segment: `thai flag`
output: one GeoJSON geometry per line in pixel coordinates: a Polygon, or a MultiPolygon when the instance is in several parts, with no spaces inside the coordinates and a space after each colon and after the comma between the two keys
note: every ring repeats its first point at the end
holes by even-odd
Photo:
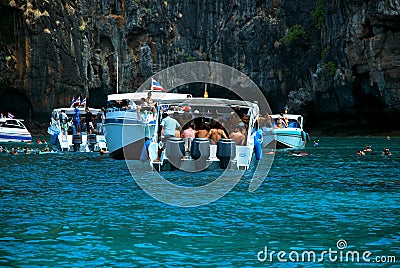
{"type": "Polygon", "coordinates": [[[152,78],[151,90],[154,90],[165,91],[163,87],[155,80],[152,78]]]}
{"type": "Polygon", "coordinates": [[[70,108],[73,108],[75,103],[75,98],[72,98],[70,106],[70,108]]]}
{"type": "Polygon", "coordinates": [[[85,106],[86,108],[86,97],[85,97],[80,104],[82,105],[80,106],[85,106]]]}
{"type": "Polygon", "coordinates": [[[76,104],[79,105],[80,105],[80,95],[75,101],[76,104]]]}
{"type": "Polygon", "coordinates": [[[13,119],[14,117],[14,115],[12,113],[8,112],[8,118],[9,118],[13,119]]]}

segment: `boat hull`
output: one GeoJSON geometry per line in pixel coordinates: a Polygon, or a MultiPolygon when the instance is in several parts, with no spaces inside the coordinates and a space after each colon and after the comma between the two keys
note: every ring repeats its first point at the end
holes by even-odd
{"type": "Polygon", "coordinates": [[[30,133],[27,129],[19,129],[15,128],[0,127],[0,142],[30,142],[32,141],[32,137],[30,133]]]}
{"type": "Polygon", "coordinates": [[[0,133],[0,142],[31,142],[32,140],[32,138],[30,134],[13,133],[9,133],[5,132],[7,133],[0,133]]]}
{"type": "Polygon", "coordinates": [[[54,134],[58,136],[56,136],[56,140],[52,141],[54,146],[55,146],[55,149],[62,151],[66,151],[73,152],[71,151],[84,152],[96,152],[101,150],[106,151],[108,151],[107,146],[104,135],[96,135],[96,143],[90,143],[88,140],[88,135],[85,133],[81,133],[82,143],[74,147],[73,140],[73,135],[67,135],[66,139],[59,134],[54,134]]]}
{"type": "Polygon", "coordinates": [[[303,149],[306,145],[308,134],[303,131],[302,129],[298,128],[286,128],[282,129],[268,129],[264,131],[263,136],[263,143],[265,147],[269,146],[271,143],[276,142],[276,148],[279,149],[291,148],[292,149],[303,149]]]}
{"type": "Polygon", "coordinates": [[[110,118],[105,120],[105,122],[103,125],[103,129],[110,154],[110,157],[120,160],[124,159],[133,160],[139,160],[143,149],[145,141],[145,137],[150,137],[154,135],[155,125],[144,124],[136,120],[130,119],[114,119],[110,118]]]}

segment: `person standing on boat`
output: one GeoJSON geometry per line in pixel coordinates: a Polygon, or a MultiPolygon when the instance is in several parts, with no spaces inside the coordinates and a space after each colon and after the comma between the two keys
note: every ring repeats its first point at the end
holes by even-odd
{"type": "Polygon", "coordinates": [[[176,129],[180,129],[181,127],[177,120],[176,120],[168,115],[168,113],[163,113],[162,116],[162,120],[160,125],[161,127],[161,136],[162,146],[160,146],[158,152],[158,156],[155,162],[160,162],[160,159],[162,151],[165,147],[166,141],[171,137],[175,137],[175,131],[176,129]]]}
{"type": "Polygon", "coordinates": [[[85,110],[86,114],[85,112],[85,119],[86,131],[88,134],[92,134],[93,124],[93,115],[90,111],[88,107],[86,107],[85,110]]]}
{"type": "Polygon", "coordinates": [[[101,111],[98,112],[96,118],[96,131],[98,135],[102,135],[102,121],[104,117],[104,112],[105,108],[103,106],[101,110],[101,111]]]}
{"type": "Polygon", "coordinates": [[[67,140],[68,122],[68,117],[65,112],[65,110],[61,110],[60,118],[61,132],[61,136],[63,141],[67,140]]]}
{"type": "Polygon", "coordinates": [[[195,137],[195,128],[194,123],[193,121],[189,121],[183,128],[182,130],[181,137],[184,139],[185,149],[186,152],[190,152],[191,148],[191,143],[192,141],[195,137]]]}
{"type": "Polygon", "coordinates": [[[73,118],[73,124],[75,128],[77,134],[79,134],[81,130],[80,125],[80,112],[77,104],[75,104],[75,106],[73,118]]]}

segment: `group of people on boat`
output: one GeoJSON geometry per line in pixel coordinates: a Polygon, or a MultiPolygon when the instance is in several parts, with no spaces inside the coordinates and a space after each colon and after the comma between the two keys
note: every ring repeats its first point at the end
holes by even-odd
{"type": "Polygon", "coordinates": [[[65,110],[61,110],[60,115],[55,115],[53,119],[59,122],[61,129],[61,135],[63,140],[66,140],[68,132],[72,134],[78,134],[81,132],[85,132],[89,134],[95,133],[100,135],[103,133],[102,128],[102,121],[105,117],[105,109],[103,108],[95,115],[92,114],[89,107],[85,107],[85,113],[82,117],[77,103],[74,108],[74,112],[71,118],[68,117],[65,110]]]}
{"type": "Polygon", "coordinates": [[[200,114],[198,110],[191,111],[190,107],[185,106],[180,108],[182,112],[178,112],[177,107],[168,107],[170,112],[166,109],[162,115],[162,119],[160,124],[159,135],[163,145],[160,148],[156,162],[160,160],[161,152],[164,148],[166,141],[171,137],[182,137],[185,141],[185,150],[190,152],[190,147],[191,141],[195,138],[208,138],[211,145],[216,145],[221,138],[230,138],[238,145],[246,145],[247,141],[247,134],[249,125],[249,116],[246,115],[238,110],[230,113],[228,117],[224,120],[223,116],[218,114],[217,109],[213,109],[204,114],[200,114]]]}
{"type": "MultiPolygon", "coordinates": [[[[375,150],[374,152],[371,145],[367,144],[364,150],[358,150],[356,153],[356,155],[361,156],[365,156],[367,154],[376,155],[376,154],[375,150]]],[[[389,148],[384,147],[382,153],[380,153],[384,156],[390,156],[392,155],[389,148]]]]}
{"type": "Polygon", "coordinates": [[[157,106],[157,102],[154,101],[152,97],[152,93],[153,92],[149,91],[146,98],[142,98],[137,100],[130,99],[126,99],[113,101],[108,103],[108,107],[112,109],[118,109],[137,112],[137,120],[143,120],[142,115],[143,113],[148,114],[152,113],[152,118],[154,119],[156,115],[157,106]]]}
{"type": "Polygon", "coordinates": [[[268,129],[275,128],[273,129],[292,128],[299,128],[300,126],[299,119],[297,120],[288,118],[287,113],[280,113],[276,118],[272,118],[267,112],[264,116],[260,116],[260,127],[263,129],[268,129]]]}

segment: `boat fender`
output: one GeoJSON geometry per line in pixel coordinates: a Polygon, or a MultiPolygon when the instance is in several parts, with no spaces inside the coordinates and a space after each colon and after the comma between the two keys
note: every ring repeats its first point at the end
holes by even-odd
{"type": "Polygon", "coordinates": [[[52,144],[55,145],[57,144],[58,136],[56,133],[54,134],[53,135],[52,140],[52,144]]]}
{"type": "Polygon", "coordinates": [[[145,140],[145,142],[141,152],[141,154],[139,159],[142,161],[147,161],[149,158],[148,151],[151,141],[150,139],[146,137],[145,140]]]}
{"type": "Polygon", "coordinates": [[[261,160],[262,156],[262,148],[261,144],[258,139],[256,139],[254,145],[254,149],[256,160],[261,160]]]}
{"type": "Polygon", "coordinates": [[[302,131],[301,132],[302,141],[306,141],[305,133],[306,132],[302,131]]]}
{"type": "Polygon", "coordinates": [[[262,133],[261,129],[259,129],[256,131],[256,135],[254,137],[254,149],[256,160],[261,160],[262,156],[262,133]]]}

